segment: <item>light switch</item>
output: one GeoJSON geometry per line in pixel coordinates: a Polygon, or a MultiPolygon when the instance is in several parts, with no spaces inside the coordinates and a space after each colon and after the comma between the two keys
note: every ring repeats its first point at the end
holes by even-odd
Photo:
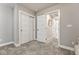
{"type": "Polygon", "coordinates": [[[69,27],[69,28],[73,26],[70,24],[69,24],[65,27],[69,27]]]}

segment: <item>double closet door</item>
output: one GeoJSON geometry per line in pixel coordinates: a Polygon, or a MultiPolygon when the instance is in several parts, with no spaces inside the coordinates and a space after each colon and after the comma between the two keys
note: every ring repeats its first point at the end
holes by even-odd
{"type": "Polygon", "coordinates": [[[19,43],[22,44],[30,41],[34,39],[34,17],[25,12],[21,11],[19,11],[19,43]]]}

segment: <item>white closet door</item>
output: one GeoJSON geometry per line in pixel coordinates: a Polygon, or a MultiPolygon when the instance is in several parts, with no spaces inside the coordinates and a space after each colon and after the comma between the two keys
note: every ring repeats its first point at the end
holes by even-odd
{"type": "Polygon", "coordinates": [[[28,42],[32,40],[33,40],[33,19],[30,15],[29,17],[26,13],[22,13],[22,11],[19,16],[19,40],[21,44],[28,42]]]}
{"type": "Polygon", "coordinates": [[[46,26],[47,24],[46,15],[40,15],[42,16],[37,16],[37,40],[43,42],[45,41],[46,37],[46,26]]]}

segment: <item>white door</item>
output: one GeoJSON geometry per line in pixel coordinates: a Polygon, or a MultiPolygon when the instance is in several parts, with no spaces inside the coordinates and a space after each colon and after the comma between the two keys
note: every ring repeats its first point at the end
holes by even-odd
{"type": "Polygon", "coordinates": [[[33,38],[33,23],[34,17],[27,15],[27,13],[21,12],[19,12],[19,43],[22,44],[30,41],[33,40],[34,36],[33,38]]]}
{"type": "Polygon", "coordinates": [[[37,16],[37,40],[43,42],[45,41],[46,37],[46,23],[47,25],[46,15],[40,15],[42,16],[37,16]]]}

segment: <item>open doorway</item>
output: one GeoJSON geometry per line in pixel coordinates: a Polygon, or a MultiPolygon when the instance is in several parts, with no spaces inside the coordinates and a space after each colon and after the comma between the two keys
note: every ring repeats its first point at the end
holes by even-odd
{"type": "Polygon", "coordinates": [[[47,14],[47,17],[48,27],[50,31],[50,36],[52,36],[57,39],[58,39],[61,37],[59,36],[60,32],[60,12],[61,11],[58,10],[54,11],[50,13],[47,14]]]}
{"type": "Polygon", "coordinates": [[[38,16],[37,17],[37,40],[44,42],[46,42],[46,43],[52,40],[53,41],[52,39],[54,38],[57,39],[59,45],[60,37],[60,10],[59,9],[54,11],[38,16]]]}

